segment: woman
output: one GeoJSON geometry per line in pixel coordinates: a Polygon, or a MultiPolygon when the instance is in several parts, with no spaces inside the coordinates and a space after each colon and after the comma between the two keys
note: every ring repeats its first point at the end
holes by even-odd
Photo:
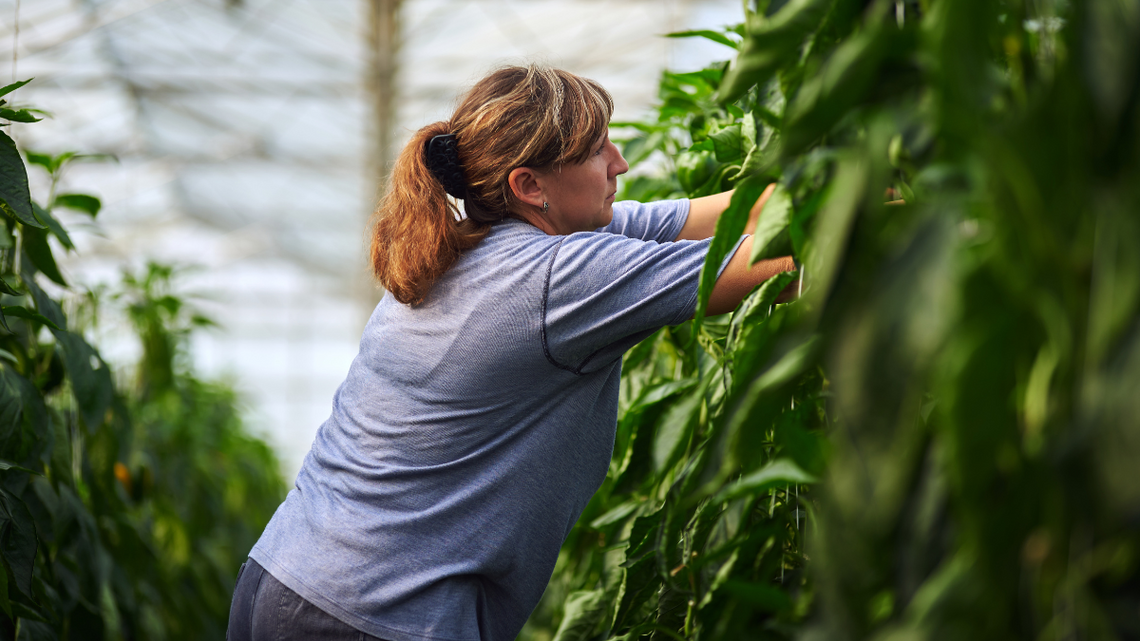
{"type": "MultiPolygon", "coordinates": [[[[232,639],[513,640],[544,591],[564,538],[607,473],[615,430],[622,353],[662,326],[683,322],[694,314],[700,272],[718,216],[728,204],[728,194],[690,201],[615,204],[616,178],[629,167],[607,136],[612,99],[597,83],[566,72],[533,66],[500,69],[473,86],[451,119],[417,131],[397,161],[374,228],[371,253],[375,274],[388,291],[365,328],[359,354],[335,397],[332,415],[320,429],[290,494],[272,519],[240,574],[231,612],[232,639]],[[448,199],[447,194],[464,201],[465,218],[448,199]]],[[[789,258],[747,266],[750,240],[745,239],[721,270],[709,307],[711,314],[731,311],[756,283],[794,266],[789,258]]]]}

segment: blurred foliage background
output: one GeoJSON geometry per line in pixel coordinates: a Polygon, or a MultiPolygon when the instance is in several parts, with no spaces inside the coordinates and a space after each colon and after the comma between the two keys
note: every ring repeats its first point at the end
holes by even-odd
{"type": "Polygon", "coordinates": [[[802,297],[788,305],[771,304],[790,275],[760,286],[735,313],[663,330],[626,355],[619,433],[609,478],[564,546],[554,578],[522,637],[529,639],[1131,639],[1140,636],[1140,435],[1140,141],[1140,3],[1112,0],[762,0],[746,3],[743,23],[723,31],[672,35],[709,38],[738,50],[732,59],[697,73],[663,75],[656,117],[627,126],[626,156],[636,167],[623,190],[627,198],[693,197],[735,187],[733,204],[720,222],[701,287],[706,301],[714,268],[744,228],[748,210],[770,183],[777,185],[761,216],[753,258],[792,253],[802,261],[802,297]]]}
{"type": "MultiPolygon", "coordinates": [[[[0,230],[0,544],[0,639],[223,639],[234,576],[286,491],[277,460],[268,446],[244,429],[234,391],[226,384],[196,379],[185,350],[190,332],[210,324],[174,291],[175,273],[170,267],[151,264],[140,274],[125,274],[117,289],[91,292],[71,288],[56,265],[55,254],[75,247],[52,211],[70,207],[94,218],[100,210],[100,200],[86,194],[56,193],[61,170],[82,156],[26,153],[27,165],[8,134],[0,132],[0,206],[6,216],[0,230]],[[87,337],[110,319],[118,335],[134,333],[141,345],[139,361],[134,367],[113,372],[87,337]],[[33,202],[28,185],[28,169],[50,173],[50,192],[33,202]]],[[[40,112],[6,103],[23,82],[1,88],[0,117],[10,124],[36,122],[40,112]]]]}

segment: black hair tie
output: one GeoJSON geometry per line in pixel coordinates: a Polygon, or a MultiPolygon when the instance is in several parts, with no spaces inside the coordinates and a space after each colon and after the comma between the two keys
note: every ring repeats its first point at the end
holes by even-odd
{"type": "Polygon", "coordinates": [[[444,188],[447,193],[457,199],[466,199],[466,178],[458,158],[457,138],[455,134],[444,134],[432,137],[428,142],[425,150],[427,167],[436,179],[444,188]]]}

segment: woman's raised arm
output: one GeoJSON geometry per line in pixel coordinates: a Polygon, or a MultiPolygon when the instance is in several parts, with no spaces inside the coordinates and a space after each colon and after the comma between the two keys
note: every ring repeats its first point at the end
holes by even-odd
{"type": "MultiPolygon", "coordinates": [[[[710,316],[732,312],[756,285],[782,272],[793,271],[795,266],[791,256],[759,261],[750,266],[748,262],[752,252],[752,237],[743,241],[717,280],[710,297],[706,314],[710,316]]],[[[700,240],[714,236],[717,221],[730,202],[733,191],[690,200],[690,208],[688,219],[675,240],[700,240]]],[[[751,210],[744,232],[750,234],[754,232],[762,209],[776,187],[774,183],[766,188],[751,210]]],[[[781,297],[781,301],[791,295],[795,288],[794,282],[781,297]]]]}
{"type": "MultiPolygon", "coordinates": [[[[718,278],[711,293],[706,313],[709,317],[733,311],[756,285],[782,272],[794,271],[796,267],[791,256],[758,261],[750,266],[748,262],[752,252],[752,239],[751,235],[742,242],[729,262],[718,278]]],[[[797,284],[792,282],[777,301],[784,302],[793,295],[797,284]]]]}
{"type": "MultiPolygon", "coordinates": [[[[692,199],[690,201],[690,208],[687,220],[675,240],[701,240],[712,237],[715,232],[717,221],[721,215],[729,205],[733,191],[692,199]]],[[[751,210],[749,221],[745,228],[745,233],[753,233],[760,214],[766,202],[775,189],[775,182],[764,191],[751,210]]]]}

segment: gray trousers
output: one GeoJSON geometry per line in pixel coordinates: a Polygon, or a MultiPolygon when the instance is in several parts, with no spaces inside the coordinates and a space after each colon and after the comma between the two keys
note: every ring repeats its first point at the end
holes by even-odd
{"type": "Polygon", "coordinates": [[[356,629],[322,610],[282,584],[250,558],[239,571],[232,602],[226,640],[231,641],[283,641],[300,640],[323,641],[383,641],[356,629]]]}

